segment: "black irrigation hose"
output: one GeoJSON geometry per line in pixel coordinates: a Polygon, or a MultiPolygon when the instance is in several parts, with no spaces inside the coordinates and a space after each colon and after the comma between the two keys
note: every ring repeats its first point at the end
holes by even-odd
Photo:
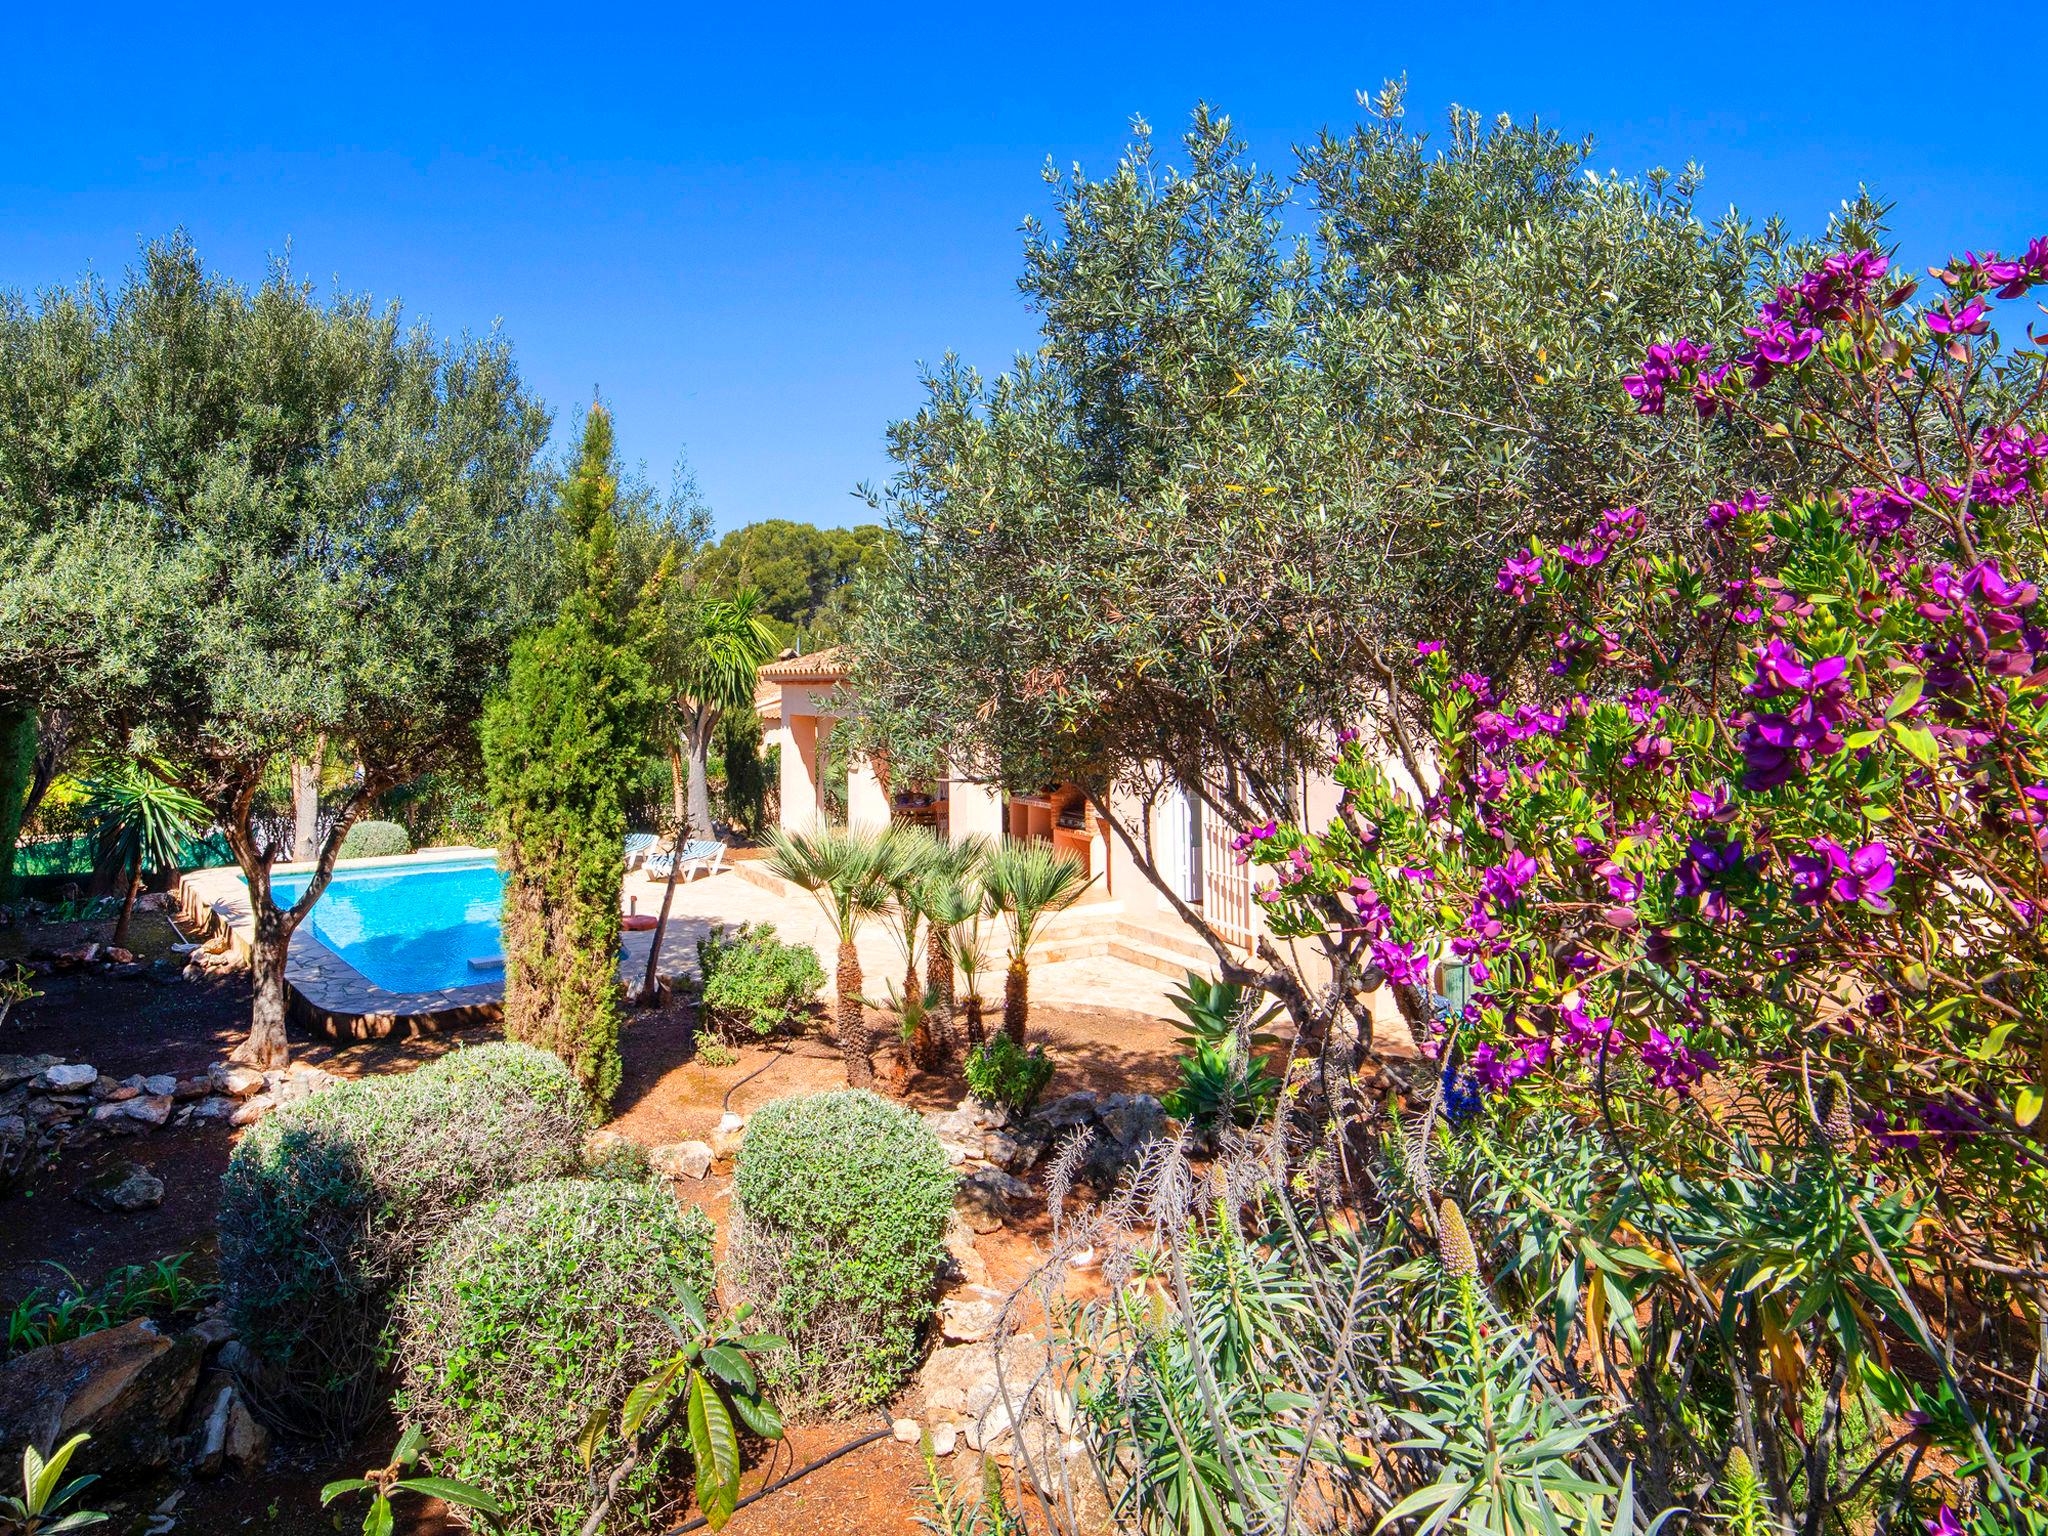
{"type": "MultiPolygon", "coordinates": [[[[842,1445],[739,1500],[734,1507],[736,1512],[854,1451],[874,1442],[891,1436],[892,1428],[881,1428],[842,1445]]],[[[662,1536],[677,1536],[706,1527],[708,1519],[700,1514],[665,1532],[662,1536]]]]}

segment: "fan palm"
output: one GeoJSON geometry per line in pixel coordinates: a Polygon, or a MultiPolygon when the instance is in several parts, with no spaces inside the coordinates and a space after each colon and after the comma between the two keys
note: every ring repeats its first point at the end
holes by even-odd
{"type": "Polygon", "coordinates": [[[85,783],[86,813],[104,866],[113,868],[124,876],[124,899],[112,938],[114,947],[124,947],[146,867],[157,871],[176,867],[183,843],[207,816],[206,807],[193,796],[169,782],[167,768],[146,759],[124,759],[107,763],[85,783]]]}
{"type": "Polygon", "coordinates": [[[920,1066],[933,1067],[950,1048],[954,1016],[956,967],[965,970],[969,977],[971,1033],[979,1044],[979,999],[973,981],[981,963],[980,922],[986,911],[986,899],[977,875],[992,846],[986,838],[970,838],[956,844],[937,843],[921,879],[907,893],[927,928],[924,1024],[922,1035],[912,1041],[912,1056],[920,1066]],[[963,928],[972,927],[972,946],[963,943],[963,928]]]}
{"type": "Polygon", "coordinates": [[[862,994],[863,976],[855,940],[862,922],[886,913],[890,897],[888,878],[895,855],[885,835],[837,829],[795,834],[777,829],[767,834],[772,851],[764,866],[771,873],[810,892],[837,933],[838,945],[836,1019],[850,1086],[865,1086],[872,1081],[872,1040],[866,1026],[862,994]]]}
{"type": "Polygon", "coordinates": [[[1009,963],[1005,982],[1003,1028],[1015,1043],[1023,1043],[1029,996],[1028,951],[1044,918],[1068,907],[1084,892],[1090,880],[1083,866],[1070,855],[1055,852],[1048,842],[1006,842],[989,857],[981,875],[991,903],[1008,917],[1010,929],[1009,963]]]}

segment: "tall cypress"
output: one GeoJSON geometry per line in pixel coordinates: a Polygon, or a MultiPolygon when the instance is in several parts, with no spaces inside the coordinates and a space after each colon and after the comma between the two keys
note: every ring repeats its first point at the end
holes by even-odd
{"type": "Polygon", "coordinates": [[[515,642],[507,687],[487,705],[481,734],[489,787],[499,823],[505,882],[502,926],[506,971],[504,1026],[508,1037],[555,1051],[600,1101],[609,1101],[619,1082],[618,1035],[622,998],[618,969],[626,789],[639,770],[659,705],[647,655],[653,591],[633,590],[622,569],[611,420],[600,404],[587,417],[577,466],[561,492],[560,513],[567,592],[554,622],[515,642]]]}

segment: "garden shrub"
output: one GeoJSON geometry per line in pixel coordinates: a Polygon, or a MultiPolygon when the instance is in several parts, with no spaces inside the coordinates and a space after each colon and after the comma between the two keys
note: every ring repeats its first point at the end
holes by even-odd
{"type": "Polygon", "coordinates": [[[825,981],[823,970],[814,950],[807,945],[785,943],[777,938],[772,924],[748,925],[726,932],[714,932],[698,943],[704,1017],[723,1032],[742,1028],[758,1038],[801,1027],[825,981]]]}
{"type": "Polygon", "coordinates": [[[916,1114],[863,1090],[849,1090],[773,1101],[752,1116],[736,1163],[729,1282],[735,1296],[755,1303],[763,1330],[783,1335],[793,1346],[762,1361],[774,1397],[787,1414],[882,1403],[902,1384],[916,1360],[922,1326],[932,1311],[935,1279],[944,1256],[944,1230],[953,1206],[954,1179],[937,1136],[916,1114]]]}
{"type": "Polygon", "coordinates": [[[276,1110],[241,1139],[223,1179],[220,1218],[221,1266],[237,1337],[261,1362],[246,1384],[268,1417],[288,1429],[346,1434],[375,1413],[378,1341],[390,1297],[427,1245],[476,1202],[516,1184],[575,1173],[592,1111],[566,1068],[548,1053],[509,1042],[460,1050],[402,1077],[343,1082],[276,1110]]]}
{"type": "MultiPolygon", "coordinates": [[[[399,1383],[396,1404],[406,1424],[420,1428],[437,1451],[437,1471],[483,1487],[515,1511],[509,1530],[551,1536],[580,1530],[590,1512],[592,1483],[578,1448],[578,1436],[594,1412],[605,1411],[607,1425],[591,1463],[601,1470],[618,1462],[624,1449],[616,1435],[617,1411],[629,1389],[676,1347],[661,1313],[679,1313],[677,1294],[687,1288],[709,1309],[715,1304],[712,1223],[699,1209],[679,1207],[667,1190],[642,1184],[572,1179],[529,1184],[489,1201],[452,1227],[422,1262],[395,1309],[393,1336],[399,1383]]],[[[656,1516],[687,1457],[687,1435],[679,1424],[623,1479],[605,1530],[660,1529],[656,1516]]]]}
{"type": "Polygon", "coordinates": [[[1004,1034],[999,1034],[969,1052],[963,1069],[970,1092],[985,1104],[998,1105],[1020,1114],[1030,1111],[1056,1070],[1041,1045],[1027,1049],[1004,1034]]]}
{"type": "Polygon", "coordinates": [[[337,858],[346,859],[384,857],[408,854],[412,851],[412,843],[404,827],[395,822],[365,819],[352,825],[344,836],[337,858]]]}

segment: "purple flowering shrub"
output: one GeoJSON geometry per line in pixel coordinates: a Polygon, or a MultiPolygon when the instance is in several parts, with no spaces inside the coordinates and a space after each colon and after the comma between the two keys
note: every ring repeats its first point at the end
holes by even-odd
{"type": "MultiPolygon", "coordinates": [[[[1839,1247],[1848,1312],[1820,1345],[1799,1285],[1759,1325],[1765,1351],[1842,1350],[1891,1410],[1932,1411],[1885,1362],[1885,1341],[1937,1349],[1910,1301],[1912,1265],[1945,1264],[1979,1305],[2039,1318],[2048,1184],[2048,980],[2041,923],[2048,894],[2048,507],[2048,427],[2040,336],[2019,323],[2000,341],[2001,306],[2048,284],[2048,239],[2016,258],[1970,256],[1937,270],[1938,302],[1914,306],[1916,287],[1871,250],[1837,253],[1768,299],[1730,356],[1684,338],[1650,348],[1620,407],[1671,418],[1673,443],[1726,422],[1759,428],[1794,451],[1801,471],[1773,495],[1736,485],[1699,512],[1705,537],[1685,552],[1649,547],[1636,509],[1612,509],[1574,543],[1532,543],[1503,564],[1497,582],[1549,636],[1548,665],[1508,678],[1454,673],[1442,645],[1420,641],[1413,663],[1427,722],[1387,722],[1403,768],[1395,773],[1363,738],[1342,742],[1334,771],[1346,797],[1332,825],[1258,827],[1240,851],[1274,876],[1259,896],[1280,935],[1340,934],[1361,978],[1389,985],[1421,1048],[1503,1114],[1564,1112],[1625,1142],[1642,1167],[1680,1171],[1748,1161],[1762,1184],[1821,1145],[1830,1189],[1853,1188],[1900,1219],[1892,1233],[1839,1247]],[[1447,964],[1461,974],[1456,1010],[1433,995],[1447,964]]],[[[1674,1217],[1671,1263],[1694,1262],[1674,1217]]],[[[1956,1420],[1958,1444],[1985,1449],[1982,1433],[1956,1420]]]]}

